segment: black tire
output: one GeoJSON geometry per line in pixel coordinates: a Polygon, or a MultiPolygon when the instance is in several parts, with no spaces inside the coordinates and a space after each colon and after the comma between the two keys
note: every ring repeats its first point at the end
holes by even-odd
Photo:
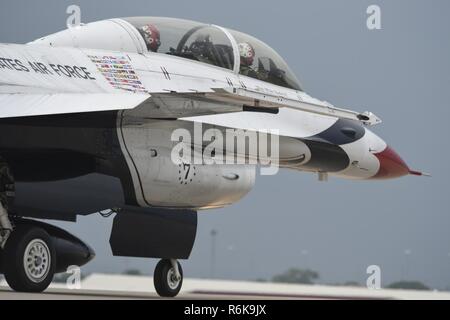
{"type": "Polygon", "coordinates": [[[7,282],[13,290],[21,292],[41,292],[47,289],[53,279],[56,263],[56,257],[54,245],[52,239],[46,231],[40,228],[29,225],[18,225],[11,234],[6,244],[3,256],[4,275],[7,282]],[[27,259],[27,267],[25,262],[27,259]]]}
{"type": "Polygon", "coordinates": [[[183,281],[183,271],[181,265],[177,261],[179,271],[181,275],[181,279],[178,281],[172,280],[172,282],[170,281],[171,275],[174,275],[174,270],[170,260],[164,259],[159,261],[155,269],[153,279],[155,288],[158,294],[162,297],[173,297],[177,296],[181,289],[183,281]]]}

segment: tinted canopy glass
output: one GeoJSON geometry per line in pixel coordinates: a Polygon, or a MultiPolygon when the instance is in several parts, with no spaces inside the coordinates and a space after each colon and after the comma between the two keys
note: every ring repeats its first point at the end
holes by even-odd
{"type": "Polygon", "coordinates": [[[297,79],[286,63],[277,52],[261,41],[249,35],[239,32],[230,30],[230,32],[234,37],[238,44],[240,59],[240,74],[281,86],[297,90],[301,90],[301,87],[297,79]]]}
{"type": "Polygon", "coordinates": [[[124,18],[137,29],[144,40],[148,51],[167,54],[193,60],[231,70],[239,70],[239,74],[295,90],[302,90],[299,82],[286,63],[277,52],[261,41],[249,35],[236,31],[223,29],[219,27],[181,19],[154,17],[124,18]],[[240,57],[239,61],[235,61],[235,57],[240,57]],[[238,52],[234,52],[233,47],[238,52]]]}
{"type": "Polygon", "coordinates": [[[233,70],[234,62],[233,48],[230,40],[224,32],[220,28],[191,21],[168,18],[143,17],[137,18],[126,18],[125,20],[137,28],[142,37],[143,37],[149,51],[168,54],[185,58],[228,69],[233,70]]]}

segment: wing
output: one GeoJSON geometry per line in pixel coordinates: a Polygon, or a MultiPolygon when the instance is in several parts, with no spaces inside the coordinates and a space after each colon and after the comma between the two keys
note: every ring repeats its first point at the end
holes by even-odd
{"type": "Polygon", "coordinates": [[[110,84],[100,73],[88,55],[77,49],[56,49],[45,47],[21,45],[6,45],[0,44],[0,118],[5,118],[44,115],[130,109],[137,107],[150,98],[149,94],[143,90],[127,91],[125,85],[119,90],[110,84]]]}
{"type": "Polygon", "coordinates": [[[64,94],[0,94],[0,118],[6,118],[45,115],[90,112],[112,110],[132,109],[146,101],[149,97],[148,95],[136,94],[76,94],[66,93],[64,94]]]}
{"type": "Polygon", "coordinates": [[[14,45],[0,44],[0,118],[71,113],[114,110],[137,109],[150,117],[184,117],[251,110],[265,112],[283,108],[288,108],[304,112],[360,121],[368,125],[378,124],[382,121],[370,112],[360,113],[335,107],[330,104],[313,98],[305,93],[276,86],[257,80],[243,79],[230,71],[212,67],[208,65],[162,54],[145,55],[97,50],[70,48],[58,48],[36,45],[14,45]],[[156,107],[151,106],[150,95],[154,98],[172,98],[156,107]],[[190,101],[196,101],[198,105],[191,107],[185,104],[190,101]],[[170,106],[170,100],[174,101],[170,106]]]}

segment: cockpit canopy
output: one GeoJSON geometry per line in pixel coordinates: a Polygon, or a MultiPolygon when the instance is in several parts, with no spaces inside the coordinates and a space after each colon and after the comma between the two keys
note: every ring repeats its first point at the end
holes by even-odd
{"type": "Polygon", "coordinates": [[[151,17],[135,17],[122,19],[132,24],[138,30],[145,42],[149,52],[163,53],[205,63],[238,72],[242,75],[268,82],[280,86],[296,90],[302,90],[299,82],[286,63],[274,50],[260,40],[240,32],[230,30],[217,26],[204,24],[191,21],[171,18],[151,17]]]}

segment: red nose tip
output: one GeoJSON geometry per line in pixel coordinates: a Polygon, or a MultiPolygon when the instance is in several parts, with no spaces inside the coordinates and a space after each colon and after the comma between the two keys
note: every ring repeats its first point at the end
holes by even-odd
{"type": "Polygon", "coordinates": [[[392,148],[388,146],[385,150],[379,153],[374,154],[378,159],[380,163],[380,167],[377,173],[373,178],[376,179],[387,179],[396,178],[410,174],[410,170],[406,163],[401,158],[392,148]]]}

